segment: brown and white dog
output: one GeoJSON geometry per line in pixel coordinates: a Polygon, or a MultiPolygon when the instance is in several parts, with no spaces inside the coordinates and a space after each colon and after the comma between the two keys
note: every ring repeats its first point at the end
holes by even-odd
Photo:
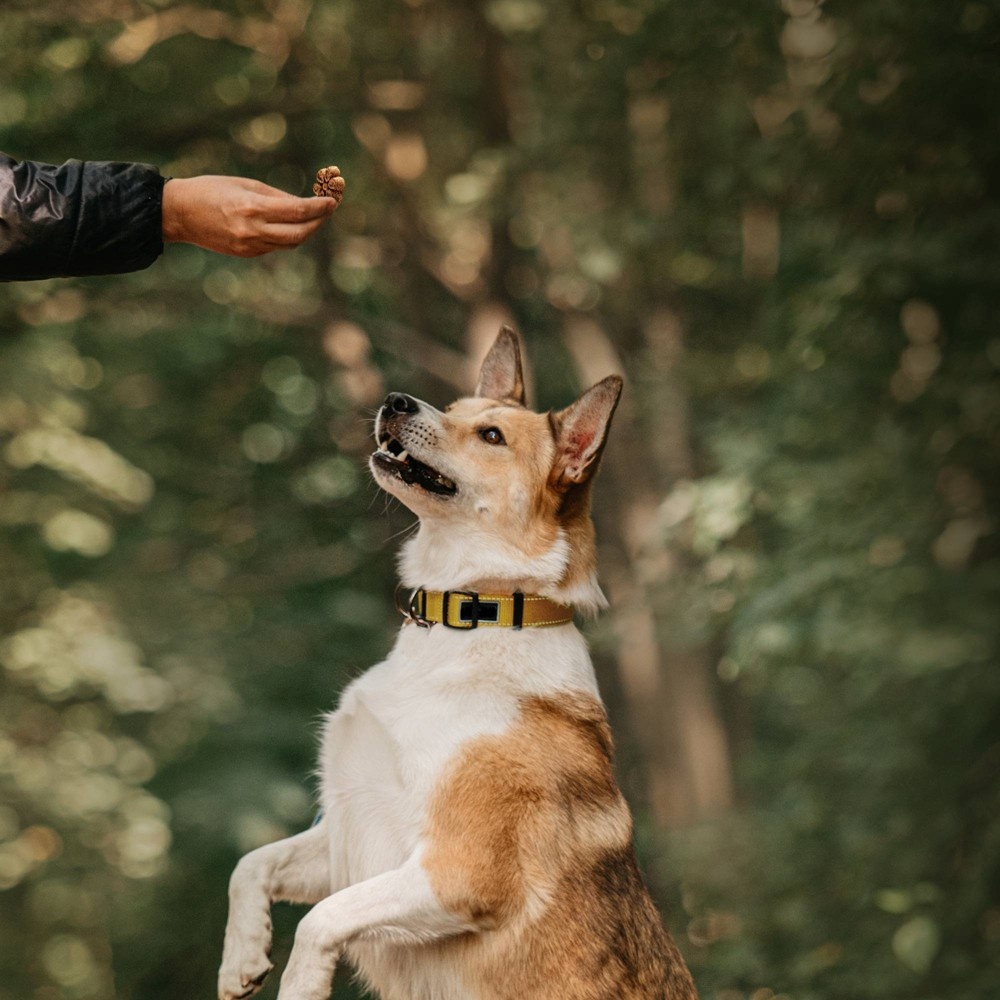
{"type": "Polygon", "coordinates": [[[378,415],[371,469],[377,483],[417,514],[421,525],[402,553],[402,583],[413,590],[406,621],[388,658],[351,683],[325,725],[321,759],[323,819],[314,828],[244,856],[233,874],[219,990],[221,1000],[251,996],[270,970],[271,904],[279,900],[315,904],[299,924],[278,1000],[328,1000],[335,966],[344,955],[382,1000],[696,1000],[692,979],[652,903],[633,856],[631,816],[613,775],[611,736],[584,640],[572,622],[573,606],[587,614],[606,604],[596,580],[589,492],[623,383],[616,375],[604,379],[559,413],[537,414],[526,408],[518,339],[504,328],[487,357],[474,395],[441,410],[402,394],[391,394],[378,415]]]}

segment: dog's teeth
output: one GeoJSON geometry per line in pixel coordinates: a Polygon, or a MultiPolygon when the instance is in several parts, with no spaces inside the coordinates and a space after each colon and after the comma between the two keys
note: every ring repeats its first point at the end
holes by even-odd
{"type": "Polygon", "coordinates": [[[406,462],[409,456],[408,451],[404,449],[396,456],[398,460],[402,462],[406,462]]]}

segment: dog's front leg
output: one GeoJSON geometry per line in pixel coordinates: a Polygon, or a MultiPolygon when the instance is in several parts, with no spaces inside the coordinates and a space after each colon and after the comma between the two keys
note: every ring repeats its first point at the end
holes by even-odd
{"type": "Polygon", "coordinates": [[[414,857],[402,867],[348,887],[319,902],[299,923],[292,952],[280,986],[278,1000],[328,1000],[336,964],[345,946],[353,940],[364,939],[416,944],[475,930],[477,925],[442,907],[418,860],[414,857]]]}
{"type": "Polygon", "coordinates": [[[242,858],[234,871],[229,884],[229,913],[218,983],[219,1000],[235,1000],[250,996],[258,991],[272,966],[269,957],[271,945],[270,905],[277,901],[314,903],[328,896],[331,890],[327,823],[323,821],[301,834],[261,847],[242,858]]]}

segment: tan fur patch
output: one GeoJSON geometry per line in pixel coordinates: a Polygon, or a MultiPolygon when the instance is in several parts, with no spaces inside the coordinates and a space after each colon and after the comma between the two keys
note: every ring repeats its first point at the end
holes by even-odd
{"type": "Polygon", "coordinates": [[[482,925],[483,933],[435,946],[443,959],[452,949],[462,949],[462,967],[470,971],[477,998],[493,1000],[690,1000],[696,996],[687,969],[662,926],[637,868],[631,844],[631,818],[613,775],[611,738],[602,706],[588,695],[566,694],[557,697],[525,699],[518,723],[505,735],[479,738],[467,747],[433,798],[429,814],[424,868],[443,906],[482,925]]]}
{"type": "Polygon", "coordinates": [[[467,397],[455,402],[446,410],[444,425],[444,448],[467,469],[472,470],[470,477],[480,484],[494,483],[498,492],[493,511],[498,535],[517,539],[528,556],[540,555],[550,548],[561,528],[565,533],[571,558],[560,586],[573,587],[589,579],[594,572],[596,557],[594,529],[590,517],[590,484],[568,490],[560,487],[553,475],[556,450],[553,425],[548,414],[539,414],[514,404],[467,397]],[[495,423],[505,435],[507,448],[483,451],[478,439],[477,428],[495,423]],[[511,490],[511,484],[519,485],[527,504],[509,503],[503,492],[511,490]]]}

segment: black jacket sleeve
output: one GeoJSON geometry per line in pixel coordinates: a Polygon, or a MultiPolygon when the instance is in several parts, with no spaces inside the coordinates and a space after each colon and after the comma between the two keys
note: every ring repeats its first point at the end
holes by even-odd
{"type": "Polygon", "coordinates": [[[0,281],[129,272],[146,268],[162,253],[162,193],[165,180],[154,167],[142,164],[70,161],[60,166],[25,161],[19,162],[0,152],[0,281]]]}

